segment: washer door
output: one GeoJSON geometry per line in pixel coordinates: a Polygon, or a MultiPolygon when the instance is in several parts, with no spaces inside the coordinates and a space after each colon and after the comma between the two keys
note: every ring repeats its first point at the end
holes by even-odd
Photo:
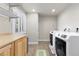
{"type": "Polygon", "coordinates": [[[66,56],[66,42],[61,39],[56,37],[55,40],[55,47],[57,56],[66,56]]]}

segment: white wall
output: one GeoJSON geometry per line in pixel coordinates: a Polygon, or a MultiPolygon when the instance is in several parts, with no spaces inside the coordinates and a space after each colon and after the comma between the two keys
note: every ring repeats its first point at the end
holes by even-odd
{"type": "Polygon", "coordinates": [[[0,7],[4,9],[9,10],[9,4],[7,3],[0,3],[0,7]]]}
{"type": "Polygon", "coordinates": [[[65,28],[69,28],[67,27],[71,28],[71,31],[76,31],[76,28],[79,27],[79,4],[74,4],[72,5],[58,16],[58,30],[64,31],[62,30],[65,28]]]}
{"type": "Polygon", "coordinates": [[[29,42],[38,42],[38,14],[36,13],[29,13],[25,16],[27,16],[27,25],[26,23],[27,27],[27,35],[29,38],[29,42]]]}
{"type": "MultiPolygon", "coordinates": [[[[10,17],[6,16],[0,14],[0,33],[11,32],[11,25],[9,19],[9,18],[10,17]]],[[[1,5],[0,3],[0,8],[5,8],[3,9],[9,10],[9,5],[7,4],[2,3],[1,5]]]]}
{"type": "Polygon", "coordinates": [[[3,16],[0,15],[0,33],[4,33],[7,32],[5,33],[9,32],[10,33],[11,32],[11,28],[9,20],[9,17],[3,16]]]}
{"type": "Polygon", "coordinates": [[[56,28],[56,20],[57,22],[56,17],[48,16],[40,16],[39,19],[39,39],[40,37],[39,41],[49,41],[49,32],[55,30],[56,28]]]}

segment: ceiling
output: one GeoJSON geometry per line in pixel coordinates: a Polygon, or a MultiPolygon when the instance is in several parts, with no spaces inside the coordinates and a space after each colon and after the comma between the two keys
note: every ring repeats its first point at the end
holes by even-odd
{"type": "Polygon", "coordinates": [[[39,15],[47,15],[51,16],[51,15],[55,16],[59,14],[66,9],[69,5],[68,3],[26,3],[18,4],[20,3],[14,4],[16,3],[12,4],[9,5],[17,5],[21,6],[24,10],[25,12],[29,13],[33,12],[32,9],[35,9],[35,12],[39,13],[39,15]],[[57,10],[54,12],[52,12],[52,8],[53,9],[57,10]]]}

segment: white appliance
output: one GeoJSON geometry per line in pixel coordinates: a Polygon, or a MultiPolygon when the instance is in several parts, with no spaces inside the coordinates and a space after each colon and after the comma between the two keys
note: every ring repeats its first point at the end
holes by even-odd
{"type": "Polygon", "coordinates": [[[54,44],[53,39],[54,35],[53,37],[53,32],[50,32],[49,35],[50,38],[49,47],[52,53],[53,55],[54,53],[54,44]]]}
{"type": "Polygon", "coordinates": [[[50,38],[50,46],[53,46],[53,32],[50,32],[50,36],[49,34],[50,38]]]}
{"type": "Polygon", "coordinates": [[[64,55],[68,56],[79,56],[79,33],[71,32],[66,32],[54,31],[53,34],[53,46],[51,47],[54,47],[50,50],[53,51],[53,52],[55,55],[64,56],[62,55],[66,56],[64,55]],[[57,45],[61,46],[59,47],[55,46],[57,45]],[[62,49],[59,49],[57,48],[61,48],[62,49]],[[59,42],[60,41],[60,43],[56,43],[59,42]],[[58,49],[58,51],[56,50],[58,49]],[[64,42],[65,42],[65,43],[64,44],[64,42]],[[63,48],[63,46],[64,46],[64,47],[63,48]],[[63,51],[63,52],[62,53],[62,51],[63,51]],[[66,54],[64,54],[64,53],[65,53],[66,54]]]}
{"type": "Polygon", "coordinates": [[[53,45],[51,46],[49,45],[50,48],[51,49],[52,54],[58,55],[59,54],[59,56],[63,56],[64,55],[64,56],[66,55],[66,56],[79,56],[79,33],[76,33],[76,32],[62,32],[62,31],[55,31],[52,33],[53,34],[53,45]],[[59,51],[58,52],[56,51],[57,48],[56,48],[56,44],[60,45],[61,47],[58,47],[62,49],[59,49],[59,51]],[[60,41],[61,43],[55,43],[60,41]],[[64,47],[62,46],[63,45],[67,47],[64,47]],[[61,51],[64,51],[64,52],[61,52],[61,51]],[[65,43],[63,43],[64,41],[65,43]],[[63,54],[65,52],[65,54],[63,54]],[[57,41],[56,41],[57,38],[57,41]],[[65,44],[67,44],[65,45],[65,44]],[[57,53],[59,53],[57,54],[57,53]],[[59,39],[59,40],[58,40],[59,39]],[[61,44],[61,45],[60,44],[61,44]],[[65,49],[64,48],[65,48],[65,49]],[[64,50],[63,49],[64,49],[64,50]]]}

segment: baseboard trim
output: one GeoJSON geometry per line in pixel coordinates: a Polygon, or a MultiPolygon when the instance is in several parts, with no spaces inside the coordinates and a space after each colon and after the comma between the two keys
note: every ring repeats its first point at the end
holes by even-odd
{"type": "Polygon", "coordinates": [[[39,41],[48,41],[50,40],[43,39],[39,39],[39,41]]]}
{"type": "Polygon", "coordinates": [[[27,44],[38,44],[38,42],[30,42],[27,44]]]}

